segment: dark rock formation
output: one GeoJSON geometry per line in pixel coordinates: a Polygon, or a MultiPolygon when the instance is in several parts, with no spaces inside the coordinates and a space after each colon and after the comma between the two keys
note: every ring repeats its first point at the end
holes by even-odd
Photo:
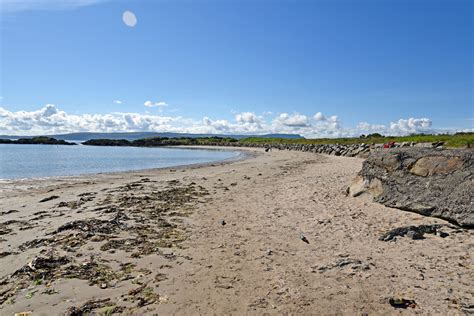
{"type": "Polygon", "coordinates": [[[402,237],[406,236],[412,239],[424,239],[423,234],[437,234],[443,238],[448,236],[448,234],[439,230],[439,229],[443,227],[447,227],[446,225],[436,224],[430,225],[408,226],[393,229],[387,232],[380,237],[379,240],[384,241],[389,241],[395,239],[395,237],[402,237]]]}
{"type": "Polygon", "coordinates": [[[205,145],[214,146],[242,147],[259,148],[265,148],[266,153],[267,152],[273,149],[279,150],[298,151],[340,156],[352,157],[367,158],[372,151],[388,151],[403,147],[412,147],[435,148],[442,149],[444,145],[442,142],[423,143],[407,142],[398,143],[396,142],[393,144],[394,148],[386,149],[383,148],[384,144],[370,144],[366,143],[346,144],[326,144],[280,143],[267,142],[262,143],[244,142],[239,141],[229,142],[223,141],[221,142],[211,142],[205,143],[205,145]]]}
{"type": "Polygon", "coordinates": [[[58,140],[53,138],[41,136],[40,137],[26,138],[21,138],[16,140],[6,139],[0,139],[0,144],[27,144],[27,145],[31,144],[52,145],[76,145],[76,143],[67,142],[63,140],[58,140]]]}
{"type": "Polygon", "coordinates": [[[368,193],[373,194],[374,200],[388,206],[448,220],[453,223],[470,228],[474,227],[474,207],[472,190],[474,182],[474,159],[472,149],[443,150],[422,148],[409,148],[405,149],[398,149],[375,151],[367,158],[358,176],[349,187],[348,192],[352,196],[368,193]]]}

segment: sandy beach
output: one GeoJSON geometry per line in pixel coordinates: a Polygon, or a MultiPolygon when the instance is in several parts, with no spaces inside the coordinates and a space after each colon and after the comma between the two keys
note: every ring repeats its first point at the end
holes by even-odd
{"type": "Polygon", "coordinates": [[[104,314],[120,313],[128,315],[265,314],[383,315],[391,314],[457,315],[474,311],[473,235],[471,231],[450,226],[445,229],[449,236],[426,235],[422,240],[402,238],[386,242],[378,239],[385,231],[405,225],[450,224],[445,221],[386,207],[365,196],[354,198],[346,195],[346,189],[362,166],[362,159],[330,156],[302,152],[254,149],[247,149],[248,155],[243,160],[208,165],[66,178],[8,182],[0,184],[0,315],[31,311],[33,315],[57,315],[91,311],[104,314]],[[389,298],[413,299],[416,303],[405,309],[397,309],[389,304],[389,298]]]}

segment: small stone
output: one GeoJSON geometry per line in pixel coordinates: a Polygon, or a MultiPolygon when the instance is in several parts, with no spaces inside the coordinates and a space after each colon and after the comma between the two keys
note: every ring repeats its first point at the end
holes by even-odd
{"type": "Polygon", "coordinates": [[[107,288],[107,284],[106,283],[102,283],[100,286],[101,289],[106,289],[107,288]]]}
{"type": "Polygon", "coordinates": [[[449,236],[449,234],[445,232],[439,231],[437,233],[441,238],[445,238],[449,236]]]}
{"type": "Polygon", "coordinates": [[[416,302],[413,300],[411,300],[403,298],[390,298],[389,301],[390,305],[391,305],[396,308],[405,308],[410,307],[412,308],[416,307],[416,302]]]}
{"type": "Polygon", "coordinates": [[[301,240],[306,243],[309,244],[309,242],[307,238],[302,234],[301,233],[300,238],[301,240]]]}
{"type": "Polygon", "coordinates": [[[225,220],[221,220],[219,223],[223,226],[226,225],[226,224],[225,220]]]}
{"type": "Polygon", "coordinates": [[[407,237],[411,239],[416,240],[423,239],[423,233],[419,232],[420,231],[409,230],[406,234],[407,237]]]}

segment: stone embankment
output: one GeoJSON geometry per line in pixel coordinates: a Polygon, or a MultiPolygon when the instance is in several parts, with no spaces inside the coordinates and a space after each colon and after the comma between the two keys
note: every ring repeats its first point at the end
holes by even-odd
{"type": "Polygon", "coordinates": [[[387,151],[375,151],[365,160],[361,171],[348,189],[348,194],[354,197],[363,194],[372,194],[374,200],[387,206],[418,213],[423,215],[441,218],[467,228],[474,228],[474,203],[473,199],[474,175],[474,151],[470,149],[459,149],[445,150],[421,148],[400,148],[387,151]]]}
{"type": "MultiPolygon", "coordinates": [[[[368,144],[364,143],[360,144],[288,144],[266,143],[250,143],[231,142],[227,143],[223,143],[209,144],[219,146],[242,147],[267,148],[283,150],[292,150],[325,154],[339,156],[356,157],[367,158],[371,151],[383,149],[383,144],[368,144]]],[[[444,148],[444,144],[441,142],[426,143],[404,142],[402,143],[395,143],[393,148],[417,147],[418,148],[435,148],[440,149],[444,148]]]]}
{"type": "MultiPolygon", "coordinates": [[[[348,194],[355,197],[362,194],[371,194],[375,201],[387,206],[447,220],[455,224],[468,228],[474,228],[474,204],[472,190],[474,186],[474,151],[470,149],[453,149],[445,150],[443,142],[423,143],[407,142],[403,143],[395,143],[393,147],[385,150],[383,144],[296,144],[250,143],[246,144],[238,143],[226,143],[225,146],[256,147],[269,149],[292,150],[339,156],[366,158],[361,171],[348,189],[348,194]]],[[[216,145],[223,146],[222,142],[216,145]]]]}

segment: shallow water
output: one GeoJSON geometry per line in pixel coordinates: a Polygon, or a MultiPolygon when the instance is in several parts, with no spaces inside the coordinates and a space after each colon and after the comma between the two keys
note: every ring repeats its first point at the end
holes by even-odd
{"type": "Polygon", "coordinates": [[[69,176],[94,173],[113,172],[169,167],[193,164],[214,162],[237,157],[241,153],[237,151],[218,150],[167,148],[108,147],[88,146],[79,145],[75,146],[53,145],[30,145],[0,144],[0,179],[11,179],[34,178],[58,176],[69,176]]]}

